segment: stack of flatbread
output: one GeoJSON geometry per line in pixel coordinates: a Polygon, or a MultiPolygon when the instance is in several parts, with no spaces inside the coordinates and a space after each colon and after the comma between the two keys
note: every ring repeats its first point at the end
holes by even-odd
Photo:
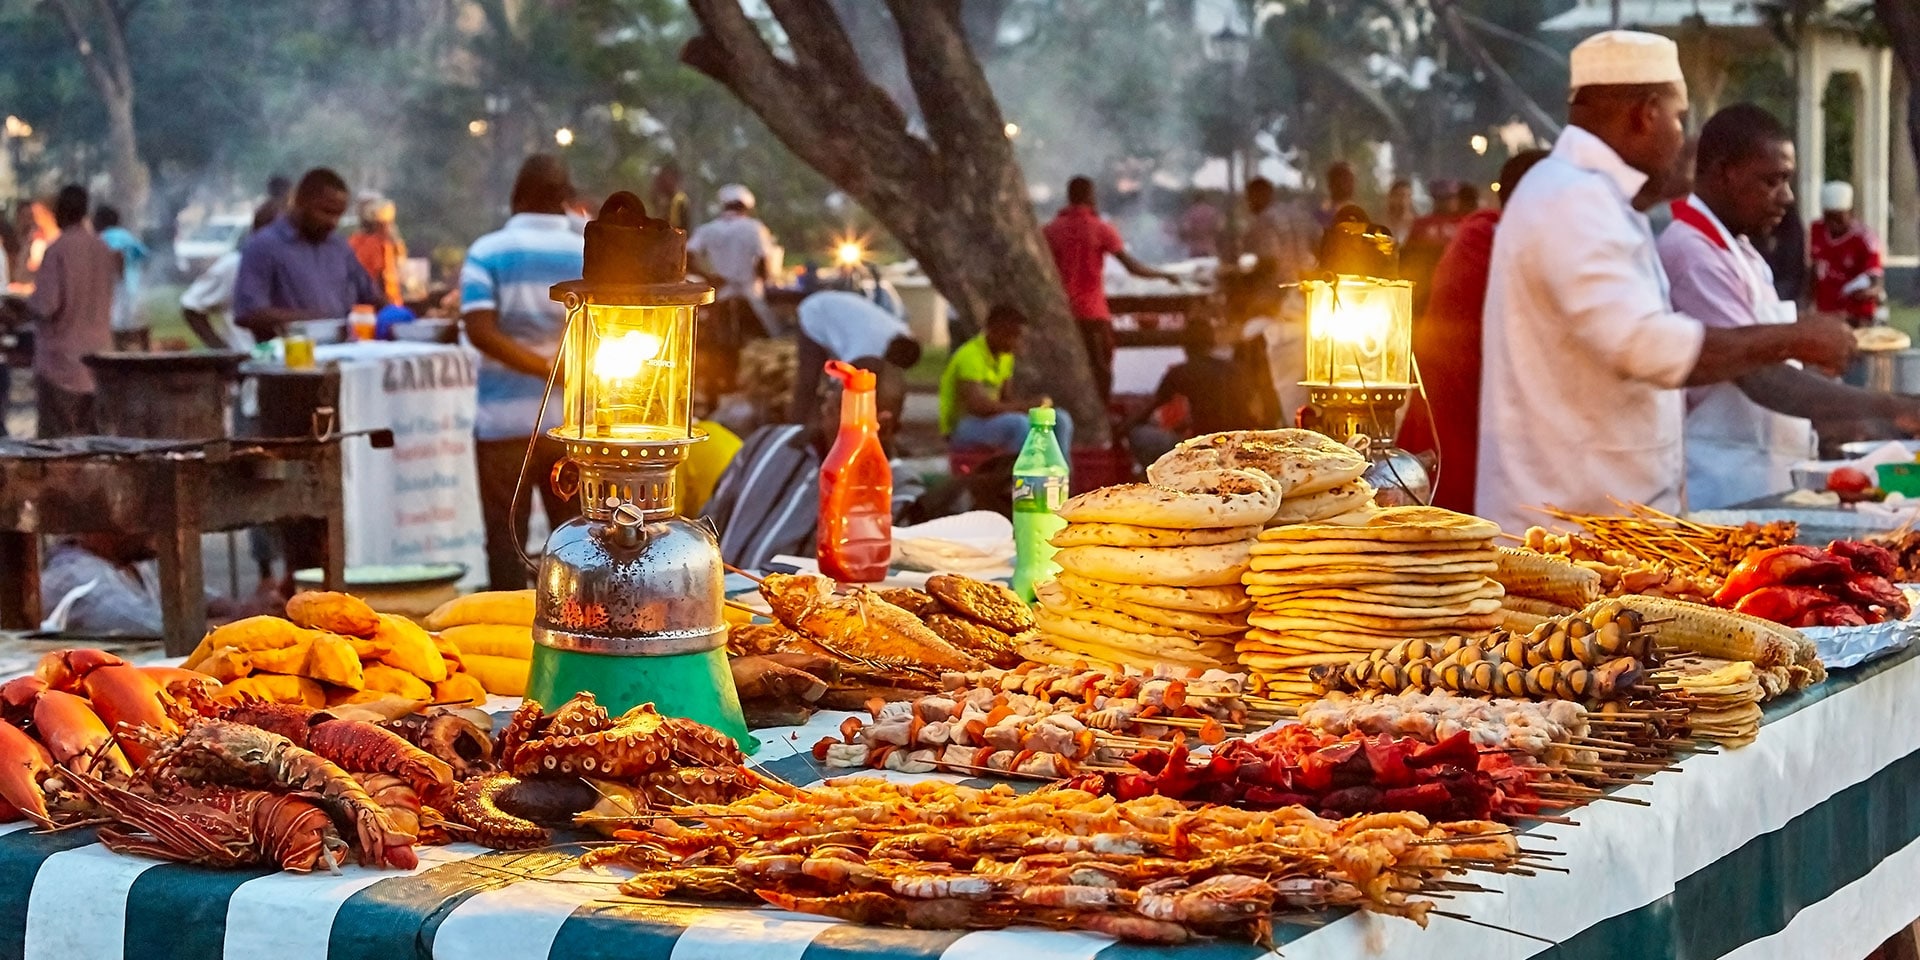
{"type": "Polygon", "coordinates": [[[1077,661],[1151,669],[1161,664],[1204,670],[1232,666],[1251,603],[1240,581],[1250,568],[1253,540],[1281,502],[1279,486],[1263,474],[1247,471],[1216,469],[1191,471],[1169,484],[1127,484],[1098,489],[1068,500],[1057,513],[1069,522],[1052,540],[1061,572],[1056,580],[1036,586],[1038,639],[1020,648],[1026,658],[1060,665],[1077,661]]]}
{"type": "Polygon", "coordinates": [[[1364,456],[1349,447],[1315,431],[1299,429],[1233,431],[1207,434],[1182,442],[1149,467],[1148,476],[1153,483],[1176,484],[1193,473],[1222,469],[1250,470],[1266,474],[1280,485],[1284,499],[1267,526],[1321,521],[1368,505],[1376,492],[1363,477],[1370,464],[1364,456]]]}
{"type": "Polygon", "coordinates": [[[1268,528],[1259,535],[1244,582],[1256,609],[1249,615],[1250,630],[1237,647],[1239,660],[1269,697],[1284,700],[1310,700],[1317,694],[1307,675],[1310,667],[1346,663],[1409,638],[1482,634],[1500,623],[1502,587],[1488,576],[1496,570],[1493,540],[1500,531],[1492,522],[1438,508],[1411,506],[1357,511],[1326,521],[1268,528]]]}
{"type": "Polygon", "coordinates": [[[1684,662],[1675,661],[1674,666],[1681,671],[1676,680],[1689,704],[1687,723],[1692,736],[1711,739],[1728,748],[1744,746],[1756,737],[1763,715],[1759,703],[1784,690],[1784,683],[1769,690],[1770,678],[1750,661],[1713,661],[1702,658],[1689,658],[1684,662]]]}

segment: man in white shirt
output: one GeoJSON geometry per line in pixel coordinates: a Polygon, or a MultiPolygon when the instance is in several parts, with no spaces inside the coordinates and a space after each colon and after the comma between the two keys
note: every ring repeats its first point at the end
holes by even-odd
{"type": "Polygon", "coordinates": [[[881,358],[898,369],[910,368],[920,360],[921,348],[903,319],[864,296],[843,290],[824,290],[808,295],[797,309],[800,334],[798,339],[794,391],[789,414],[792,422],[803,423],[818,407],[817,391],[824,364],[831,359],[852,363],[866,357],[881,358]]]}
{"type": "MultiPolygon", "coordinates": [[[[1797,305],[1777,297],[1771,269],[1749,238],[1770,235],[1791,208],[1795,159],[1792,133],[1766,110],[1750,103],[1723,108],[1700,128],[1694,194],[1672,202],[1673,222],[1657,242],[1663,265],[1672,282],[1672,305],[1711,327],[1732,328],[1797,320],[1797,305]]],[[[1685,426],[1688,502],[1692,509],[1722,508],[1791,488],[1790,466],[1813,455],[1812,419],[1826,422],[1872,418],[1908,424],[1920,416],[1920,399],[1859,389],[1789,364],[1763,366],[1731,382],[1689,389],[1685,426]]]]}
{"type": "Polygon", "coordinates": [[[1686,90],[1673,40],[1643,32],[1609,31],[1584,40],[1573,52],[1570,122],[1551,154],[1522,181],[1495,238],[1487,298],[1476,512],[1515,532],[1543,519],[1528,508],[1546,503],[1577,512],[1613,513],[1615,498],[1675,511],[1683,508],[1683,386],[1722,382],[1792,358],[1829,368],[1845,365],[1854,344],[1846,327],[1817,318],[1791,323],[1715,329],[1670,308],[1667,282],[1647,219],[1631,203],[1652,176],[1672,170],[1685,144],[1686,90]]]}
{"type": "Polygon", "coordinates": [[[734,389],[740,349],[748,339],[778,334],[764,302],[765,282],[773,278],[782,254],[769,229],[753,215],[756,200],[749,189],[739,184],[727,184],[717,192],[723,208],[720,216],[694,229],[686,246],[691,271],[711,281],[716,286],[716,301],[701,326],[698,349],[701,393],[717,394],[734,389]]]}

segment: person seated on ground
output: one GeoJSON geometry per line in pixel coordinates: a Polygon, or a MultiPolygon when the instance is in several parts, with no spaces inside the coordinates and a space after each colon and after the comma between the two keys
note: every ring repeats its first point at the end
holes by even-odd
{"type": "MultiPolygon", "coordinates": [[[[838,433],[841,401],[840,384],[831,378],[822,378],[813,411],[804,422],[763,425],[750,434],[726,468],[699,515],[711,521],[718,532],[723,559],[743,569],[763,569],[775,555],[813,556],[819,503],[818,479],[821,466],[838,433]]],[[[890,457],[894,454],[894,438],[905,403],[906,384],[900,370],[881,358],[868,356],[851,361],[854,366],[875,372],[877,418],[881,442],[890,457]]],[[[916,495],[907,485],[895,481],[894,511],[897,516],[916,495]]]]}
{"type": "MultiPolygon", "coordinates": [[[[163,621],[159,584],[140,565],[155,558],[154,550],[142,537],[98,531],[55,539],[44,555],[40,577],[42,610],[49,614],[75,589],[92,584],[69,608],[64,625],[65,632],[90,635],[117,633],[153,638],[162,635],[163,621]]],[[[279,612],[287,598],[265,590],[258,596],[242,599],[208,596],[207,611],[210,623],[219,623],[252,615],[279,612]]]]}
{"type": "Polygon", "coordinates": [[[1231,430],[1259,429],[1273,425],[1262,418],[1257,383],[1236,355],[1234,342],[1221,330],[1199,319],[1189,324],[1183,345],[1187,360],[1167,369],[1150,404],[1121,426],[1127,436],[1135,459],[1142,465],[1150,464],[1181,441],[1199,435],[1231,430]]]}
{"type": "MultiPolygon", "coordinates": [[[[1050,397],[1010,398],[1006,392],[1014,370],[1015,354],[1024,333],[1027,319],[1017,308],[1003,304],[991,308],[983,332],[955,348],[941,377],[939,388],[939,427],[954,449],[1018,453],[1028,433],[1029,408],[1050,403],[1050,397]]],[[[1065,409],[1057,410],[1055,432],[1063,452],[1072,449],[1073,421],[1065,409]]]]}
{"type": "Polygon", "coordinates": [[[795,422],[804,421],[814,407],[825,363],[830,359],[850,362],[859,357],[877,356],[903,371],[919,362],[922,350],[903,319],[861,294],[840,290],[822,290],[805,297],[798,306],[797,359],[789,417],[795,422]]]}

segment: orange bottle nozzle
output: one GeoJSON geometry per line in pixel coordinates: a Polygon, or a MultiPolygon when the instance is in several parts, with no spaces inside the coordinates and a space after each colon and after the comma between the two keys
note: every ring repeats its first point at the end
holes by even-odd
{"type": "Polygon", "coordinates": [[[860,368],[840,360],[828,360],[825,365],[825,372],[840,382],[845,389],[856,391],[872,391],[876,389],[877,379],[874,372],[860,368]]]}

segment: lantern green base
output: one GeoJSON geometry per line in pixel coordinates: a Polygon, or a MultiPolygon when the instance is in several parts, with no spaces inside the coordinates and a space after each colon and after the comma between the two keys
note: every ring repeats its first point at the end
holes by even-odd
{"type": "Polygon", "coordinates": [[[616,716],[640,704],[651,702],[663,714],[697,721],[732,737],[744,752],[752,754],[759,744],[748,732],[731,676],[724,647],[705,652],[662,656],[624,656],[568,651],[536,644],[533,650],[526,695],[551,710],[583,691],[593,693],[600,705],[616,716]]]}

